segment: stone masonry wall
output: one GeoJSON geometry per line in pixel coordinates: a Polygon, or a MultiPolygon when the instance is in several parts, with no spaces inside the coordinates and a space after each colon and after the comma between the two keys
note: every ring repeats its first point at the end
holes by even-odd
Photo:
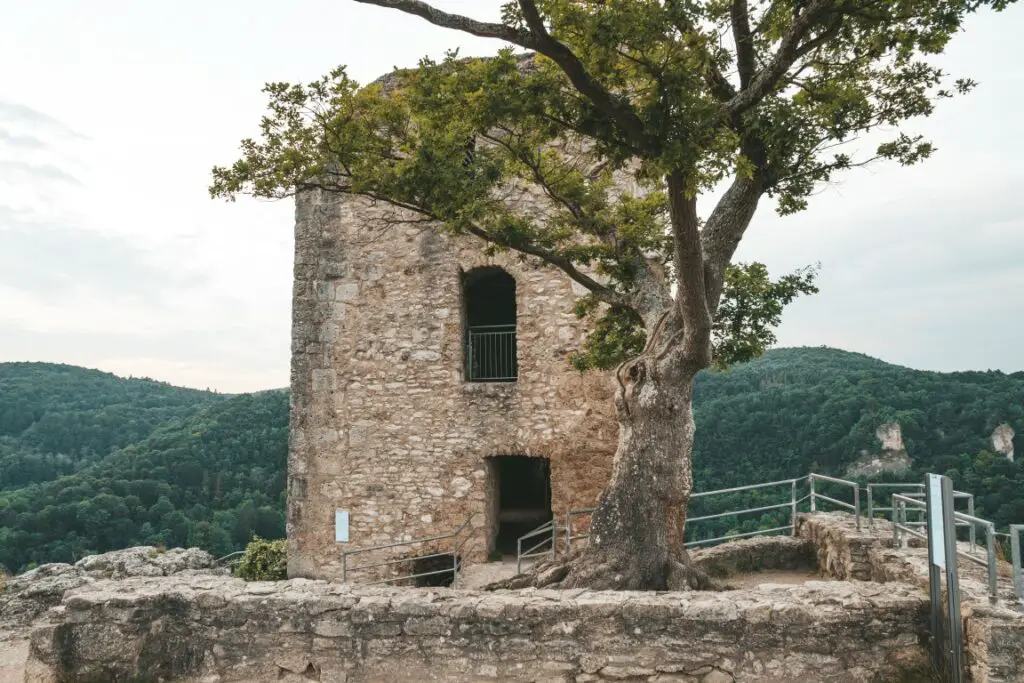
{"type": "MultiPolygon", "coordinates": [[[[798,516],[798,533],[801,538],[809,539],[817,549],[819,565],[827,575],[882,582],[888,585],[916,585],[923,596],[927,595],[929,576],[927,550],[922,540],[911,537],[906,548],[892,548],[892,525],[886,520],[876,520],[870,529],[865,523],[858,532],[851,516],[845,513],[833,512],[798,516]]],[[[958,570],[965,638],[965,663],[971,683],[1024,683],[1024,606],[1014,593],[1008,565],[1003,562],[998,579],[997,601],[990,601],[986,569],[963,558],[958,564],[958,570]]],[[[961,543],[961,549],[966,550],[967,544],[961,543]]]]}
{"type": "Polygon", "coordinates": [[[660,594],[621,592],[539,591],[476,593],[418,589],[386,589],[303,580],[246,584],[230,577],[136,579],[86,586],[64,597],[62,623],[34,631],[26,682],[41,683],[129,680],[203,681],[209,683],[281,681],[302,682],[544,681],[555,682],[634,681],[692,683],[893,681],[924,662],[925,598],[918,589],[898,584],[812,582],[801,586],[763,585],[756,589],[715,593],[660,594]]]}
{"type": "Polygon", "coordinates": [[[338,578],[341,551],[449,533],[473,514],[478,536],[467,559],[481,561],[488,550],[487,530],[495,526],[492,488],[485,458],[497,455],[523,455],[550,458],[553,508],[557,517],[570,508],[592,506],[608,479],[617,437],[609,376],[573,372],[566,359],[585,336],[585,328],[571,311],[577,294],[564,274],[508,255],[485,257],[476,238],[448,236],[419,224],[387,224],[390,209],[362,200],[306,191],[297,199],[291,393],[292,397],[288,511],[289,575],[295,577],[338,578]],[[513,383],[466,383],[463,378],[462,298],[460,272],[484,265],[499,265],[516,279],[519,380],[513,383]],[[350,541],[346,544],[335,543],[334,516],[337,509],[350,512],[350,541]]]}

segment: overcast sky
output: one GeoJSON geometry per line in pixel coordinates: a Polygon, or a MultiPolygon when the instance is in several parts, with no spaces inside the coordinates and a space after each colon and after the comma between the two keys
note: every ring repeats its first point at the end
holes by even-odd
{"type": "MultiPolygon", "coordinates": [[[[210,166],[234,161],[239,139],[254,134],[266,102],[259,90],[266,81],[310,81],[341,63],[361,82],[460,44],[465,54],[488,54],[498,45],[436,29],[414,18],[344,0],[246,0],[113,1],[38,0],[4,4],[0,26],[0,271],[0,359],[63,362],[231,393],[288,385],[293,210],[290,203],[214,202],[207,195],[210,166]]],[[[973,95],[941,104],[937,114],[916,127],[934,138],[940,152],[924,165],[908,169],[886,166],[851,173],[813,199],[810,211],[780,220],[766,201],[741,247],[739,259],[765,261],[774,273],[821,261],[820,294],[792,305],[779,334],[781,345],[830,345],[921,369],[1024,369],[1024,143],[1014,123],[1024,109],[1024,73],[1017,58],[1024,6],[975,18],[942,59],[948,70],[981,82],[973,95]]],[[[438,6],[494,18],[501,0],[448,0],[438,6]]]]}

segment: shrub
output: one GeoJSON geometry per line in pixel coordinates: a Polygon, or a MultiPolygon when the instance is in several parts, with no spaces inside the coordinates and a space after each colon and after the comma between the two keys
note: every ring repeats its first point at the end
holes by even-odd
{"type": "Polygon", "coordinates": [[[247,581],[272,581],[283,580],[287,578],[287,561],[286,540],[268,541],[255,536],[252,541],[248,544],[244,553],[235,570],[235,575],[247,581]]]}

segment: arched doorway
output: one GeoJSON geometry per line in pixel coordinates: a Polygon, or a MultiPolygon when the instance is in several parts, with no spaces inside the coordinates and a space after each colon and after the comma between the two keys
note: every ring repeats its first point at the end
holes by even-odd
{"type": "Polygon", "coordinates": [[[468,382],[513,382],[517,380],[518,370],[516,340],[516,283],[514,278],[500,267],[480,267],[463,274],[462,282],[465,318],[465,377],[468,382]]]}

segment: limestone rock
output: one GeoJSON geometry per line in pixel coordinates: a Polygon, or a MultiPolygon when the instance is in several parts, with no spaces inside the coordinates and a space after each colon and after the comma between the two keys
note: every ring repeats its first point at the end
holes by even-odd
{"type": "Polygon", "coordinates": [[[1008,424],[1004,423],[997,426],[993,432],[990,438],[993,449],[998,453],[1007,457],[1011,462],[1014,461],[1014,447],[1013,440],[1015,436],[1015,430],[1008,424]]]}
{"type": "Polygon", "coordinates": [[[22,629],[44,618],[47,610],[59,605],[66,592],[105,579],[120,579],[128,577],[160,577],[172,575],[187,576],[197,574],[215,575],[229,573],[227,569],[215,567],[215,560],[210,554],[196,548],[161,551],[154,547],[145,546],[125,549],[87,557],[74,564],[51,563],[10,578],[0,596],[0,631],[22,629]]]}
{"type": "Polygon", "coordinates": [[[901,474],[909,470],[913,464],[905,448],[900,425],[893,421],[879,426],[876,431],[876,435],[881,447],[881,453],[876,454],[863,451],[861,457],[849,466],[846,471],[846,476],[852,478],[871,478],[883,473],[901,474]]]}
{"type": "Polygon", "coordinates": [[[77,562],[75,566],[94,576],[115,579],[138,576],[165,576],[188,570],[209,570],[215,567],[215,559],[208,553],[196,548],[185,549],[177,548],[165,551],[149,546],[139,546],[87,557],[77,562]]]}

